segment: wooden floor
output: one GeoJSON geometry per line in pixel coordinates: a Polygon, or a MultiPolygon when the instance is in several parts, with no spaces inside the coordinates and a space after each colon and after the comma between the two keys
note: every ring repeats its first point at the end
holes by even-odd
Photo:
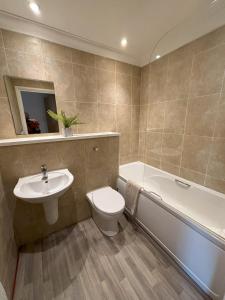
{"type": "Polygon", "coordinates": [[[84,299],[98,300],[105,299],[114,299],[118,300],[123,299],[166,299],[164,300],[176,299],[189,300],[206,299],[185,276],[183,272],[174,267],[167,255],[147,239],[144,234],[135,228],[129,222],[124,230],[119,233],[115,238],[108,238],[103,236],[91,219],[79,223],[75,226],[54,234],[42,241],[25,247],[21,250],[16,285],[15,300],[32,300],[73,299],[77,300],[84,299]]]}

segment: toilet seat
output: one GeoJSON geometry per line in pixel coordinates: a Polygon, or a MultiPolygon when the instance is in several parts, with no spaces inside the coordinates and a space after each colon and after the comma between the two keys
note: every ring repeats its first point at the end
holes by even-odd
{"type": "Polygon", "coordinates": [[[118,192],[114,190],[110,187],[106,187],[94,191],[91,193],[92,198],[92,202],[96,209],[102,213],[108,214],[111,215],[117,214],[124,210],[125,204],[124,198],[118,192]]]}

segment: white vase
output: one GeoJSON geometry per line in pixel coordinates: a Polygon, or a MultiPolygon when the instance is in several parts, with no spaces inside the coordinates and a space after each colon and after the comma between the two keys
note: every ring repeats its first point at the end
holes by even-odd
{"type": "Polygon", "coordinates": [[[73,135],[71,126],[70,128],[66,128],[64,127],[63,126],[62,131],[64,137],[68,137],[73,135]]]}

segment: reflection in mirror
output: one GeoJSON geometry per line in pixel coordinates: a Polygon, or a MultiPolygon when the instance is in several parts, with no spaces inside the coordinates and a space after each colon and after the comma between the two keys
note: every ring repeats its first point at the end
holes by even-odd
{"type": "Polygon", "coordinates": [[[54,86],[53,82],[41,81],[27,79],[7,76],[4,77],[9,101],[15,128],[16,134],[31,134],[50,133],[54,133],[59,132],[58,122],[49,117],[47,110],[51,110],[57,112],[56,102],[55,97],[54,86]]]}

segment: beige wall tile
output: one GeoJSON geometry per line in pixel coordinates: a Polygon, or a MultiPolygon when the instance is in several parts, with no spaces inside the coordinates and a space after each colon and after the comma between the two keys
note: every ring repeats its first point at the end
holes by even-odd
{"type": "Polygon", "coordinates": [[[6,292],[8,299],[12,298],[13,285],[16,268],[17,256],[17,249],[14,237],[13,222],[13,212],[8,205],[6,197],[4,191],[4,187],[1,175],[0,173],[0,232],[1,230],[0,239],[0,243],[1,247],[0,252],[0,276],[1,282],[6,292]]]}
{"type": "Polygon", "coordinates": [[[116,98],[116,77],[114,72],[111,72],[103,70],[97,70],[97,76],[98,96],[98,102],[102,103],[115,104],[116,98]]]}
{"type": "Polygon", "coordinates": [[[116,66],[116,61],[108,58],[99,56],[95,56],[95,64],[96,68],[103,69],[108,71],[115,72],[116,66]]]}
{"type": "Polygon", "coordinates": [[[133,77],[137,77],[137,78],[141,79],[141,67],[136,66],[132,66],[132,75],[133,77]]]}
{"type": "Polygon", "coordinates": [[[130,148],[131,154],[132,155],[138,155],[139,143],[139,132],[137,131],[132,131],[130,134],[130,140],[131,146],[130,144],[131,150],[130,148]]]}
{"type": "Polygon", "coordinates": [[[131,137],[130,132],[125,132],[120,135],[120,156],[122,157],[129,156],[131,153],[131,137]]]}
{"type": "Polygon", "coordinates": [[[206,176],[206,178],[205,185],[209,188],[213,189],[225,194],[225,181],[223,180],[216,179],[212,177],[208,176],[206,176]]]}
{"type": "Polygon", "coordinates": [[[73,78],[72,77],[58,82],[55,82],[54,86],[55,90],[56,100],[59,101],[75,101],[75,86],[73,78]]]}
{"type": "Polygon", "coordinates": [[[202,173],[206,172],[209,156],[212,140],[212,139],[207,137],[191,136],[185,136],[184,141],[183,152],[182,156],[181,167],[202,173]]]}
{"type": "Polygon", "coordinates": [[[5,97],[6,98],[7,97],[5,85],[4,80],[0,78],[0,97],[5,97]]]}
{"type": "Polygon", "coordinates": [[[178,166],[177,166],[165,161],[161,161],[161,163],[160,168],[165,171],[175,175],[179,176],[179,171],[180,171],[178,166]]]}
{"type": "Polygon", "coordinates": [[[178,166],[180,166],[180,163],[182,151],[182,147],[183,137],[182,135],[172,134],[163,134],[162,147],[162,161],[178,166]]]}
{"type": "Polygon", "coordinates": [[[214,95],[197,97],[189,100],[187,117],[185,133],[190,135],[209,136],[209,137],[213,136],[216,116],[218,108],[219,93],[214,95]]]}
{"type": "Polygon", "coordinates": [[[82,51],[75,49],[73,49],[72,52],[72,62],[76,64],[79,64],[88,66],[95,67],[95,55],[82,51]]]}
{"type": "Polygon", "coordinates": [[[68,47],[50,42],[46,41],[42,41],[43,56],[46,57],[48,57],[52,59],[63,60],[61,61],[71,62],[72,60],[72,49],[68,47]]]}
{"type": "Polygon", "coordinates": [[[225,26],[223,26],[221,27],[202,37],[201,37],[193,42],[192,45],[194,49],[195,53],[200,53],[198,52],[206,51],[219,45],[223,44],[225,41],[225,26]]]}
{"type": "Polygon", "coordinates": [[[132,75],[132,65],[122,62],[117,61],[116,64],[116,71],[117,73],[121,73],[127,75],[132,75]]]}
{"type": "Polygon", "coordinates": [[[97,105],[90,103],[77,103],[76,108],[78,114],[80,119],[85,124],[78,125],[78,132],[80,133],[97,132],[98,128],[97,109],[97,105]]]}
{"type": "Polygon", "coordinates": [[[149,107],[147,105],[143,106],[141,104],[140,109],[140,119],[139,130],[142,131],[146,131],[147,129],[147,125],[148,113],[149,107]]]}
{"type": "Polygon", "coordinates": [[[153,103],[163,101],[165,97],[165,90],[167,77],[168,61],[168,56],[166,56],[159,59],[157,60],[152,63],[150,69],[150,84],[149,97],[149,101],[153,103]]]}
{"type": "Polygon", "coordinates": [[[149,102],[149,97],[150,81],[149,74],[150,70],[150,66],[149,64],[145,66],[144,66],[141,71],[141,85],[140,100],[140,104],[143,105],[147,105],[149,102]]]}
{"type": "Polygon", "coordinates": [[[143,156],[145,156],[146,144],[146,134],[147,136],[146,132],[142,133],[144,132],[139,132],[139,156],[145,157],[143,156]]]}
{"type": "Polygon", "coordinates": [[[48,58],[47,58],[44,60],[45,64],[45,72],[46,80],[50,81],[54,81],[54,83],[63,82],[67,80],[70,80],[73,76],[73,69],[71,63],[66,62],[48,58]]]}
{"type": "Polygon", "coordinates": [[[70,116],[77,114],[76,105],[77,104],[73,101],[58,101],[57,104],[57,109],[60,113],[61,109],[63,111],[70,116]]]}
{"type": "Polygon", "coordinates": [[[131,108],[132,112],[131,121],[131,130],[139,131],[140,115],[140,106],[132,106],[131,108]]]}
{"type": "Polygon", "coordinates": [[[192,61],[192,53],[189,48],[190,47],[183,47],[168,55],[168,70],[166,86],[165,95],[165,99],[168,100],[175,100],[186,99],[188,92],[190,76],[192,61]]]}
{"type": "Polygon", "coordinates": [[[8,74],[8,70],[7,65],[5,54],[3,49],[0,49],[0,73],[1,77],[4,75],[8,74]]]}
{"type": "Polygon", "coordinates": [[[2,178],[4,185],[5,191],[11,188],[11,193],[12,191],[12,185],[14,189],[14,187],[17,182],[19,177],[22,177],[22,174],[24,174],[22,158],[22,148],[15,147],[5,148],[2,147],[0,150],[0,162],[1,170],[4,175],[2,178]]]}
{"type": "Polygon", "coordinates": [[[61,61],[51,59],[47,58],[46,60],[45,58],[45,76],[47,80],[52,81],[54,82],[54,86],[56,95],[56,98],[59,98],[58,101],[69,100],[71,100],[75,98],[75,85],[73,76],[73,72],[72,65],[69,63],[61,61]]]}
{"type": "Polygon", "coordinates": [[[107,104],[98,104],[98,130],[101,131],[115,131],[116,129],[116,107],[115,105],[107,104]]]}
{"type": "Polygon", "coordinates": [[[128,155],[124,156],[120,156],[120,165],[126,164],[136,161],[138,161],[138,157],[135,155],[128,155]]]}
{"type": "Polygon", "coordinates": [[[164,127],[164,123],[165,107],[165,103],[161,102],[159,103],[154,103],[149,107],[148,118],[147,126],[148,130],[162,130],[164,127]]]}
{"type": "Polygon", "coordinates": [[[155,159],[151,157],[148,156],[148,154],[145,158],[144,163],[145,161],[145,163],[157,168],[160,168],[161,166],[160,160],[155,159]]]}
{"type": "Polygon", "coordinates": [[[224,73],[225,61],[225,44],[217,47],[210,50],[206,51],[200,53],[194,57],[193,67],[191,81],[191,94],[195,96],[203,95],[207,95],[219,92],[221,88],[222,84],[222,78],[224,73]]]}
{"type": "Polygon", "coordinates": [[[19,33],[14,32],[12,31],[2,30],[3,39],[5,48],[11,50],[20,52],[24,52],[35,55],[41,55],[42,53],[42,42],[40,39],[27,35],[19,33]]]}
{"type": "Polygon", "coordinates": [[[75,91],[76,99],[80,102],[97,102],[97,75],[96,70],[97,69],[84,66],[82,66],[74,65],[74,73],[75,87],[75,91]]]}
{"type": "Polygon", "coordinates": [[[187,105],[187,101],[170,101],[165,103],[165,116],[164,131],[167,132],[181,134],[184,132],[185,120],[187,105]]]}
{"type": "Polygon", "coordinates": [[[0,28],[0,47],[2,48],[4,46],[3,41],[2,30],[0,28]]]}
{"type": "Polygon", "coordinates": [[[219,103],[216,118],[216,123],[215,127],[214,136],[217,137],[225,138],[225,93],[223,93],[221,99],[220,98],[219,103]]]}
{"type": "Polygon", "coordinates": [[[1,128],[5,129],[1,131],[1,138],[7,138],[15,136],[15,132],[13,124],[13,119],[12,121],[11,113],[8,101],[6,98],[0,100],[0,128],[1,128]]]}
{"type": "Polygon", "coordinates": [[[213,140],[210,156],[208,168],[207,173],[207,175],[218,179],[225,180],[225,139],[224,139],[217,138],[213,140]]]}
{"type": "Polygon", "coordinates": [[[32,79],[36,79],[41,80],[45,79],[44,72],[44,65],[42,56],[37,54],[37,55],[10,50],[6,50],[6,54],[8,65],[9,70],[9,74],[12,76],[21,77],[32,79]]]}
{"type": "Polygon", "coordinates": [[[132,104],[135,105],[140,105],[140,91],[141,79],[138,77],[132,77],[132,104]]]}
{"type": "Polygon", "coordinates": [[[160,160],[161,158],[162,152],[162,134],[157,132],[148,132],[146,135],[146,157],[149,157],[153,159],[160,160]]]}
{"type": "Polygon", "coordinates": [[[116,103],[121,105],[122,104],[130,105],[131,103],[131,77],[123,74],[117,73],[116,76],[116,103]]]}
{"type": "Polygon", "coordinates": [[[117,130],[122,132],[126,132],[130,131],[131,125],[131,106],[129,105],[117,105],[116,108],[116,114],[117,130]]]}
{"type": "Polygon", "coordinates": [[[180,176],[186,179],[202,185],[204,185],[205,174],[194,171],[189,169],[181,168],[180,171],[180,176]]]}

